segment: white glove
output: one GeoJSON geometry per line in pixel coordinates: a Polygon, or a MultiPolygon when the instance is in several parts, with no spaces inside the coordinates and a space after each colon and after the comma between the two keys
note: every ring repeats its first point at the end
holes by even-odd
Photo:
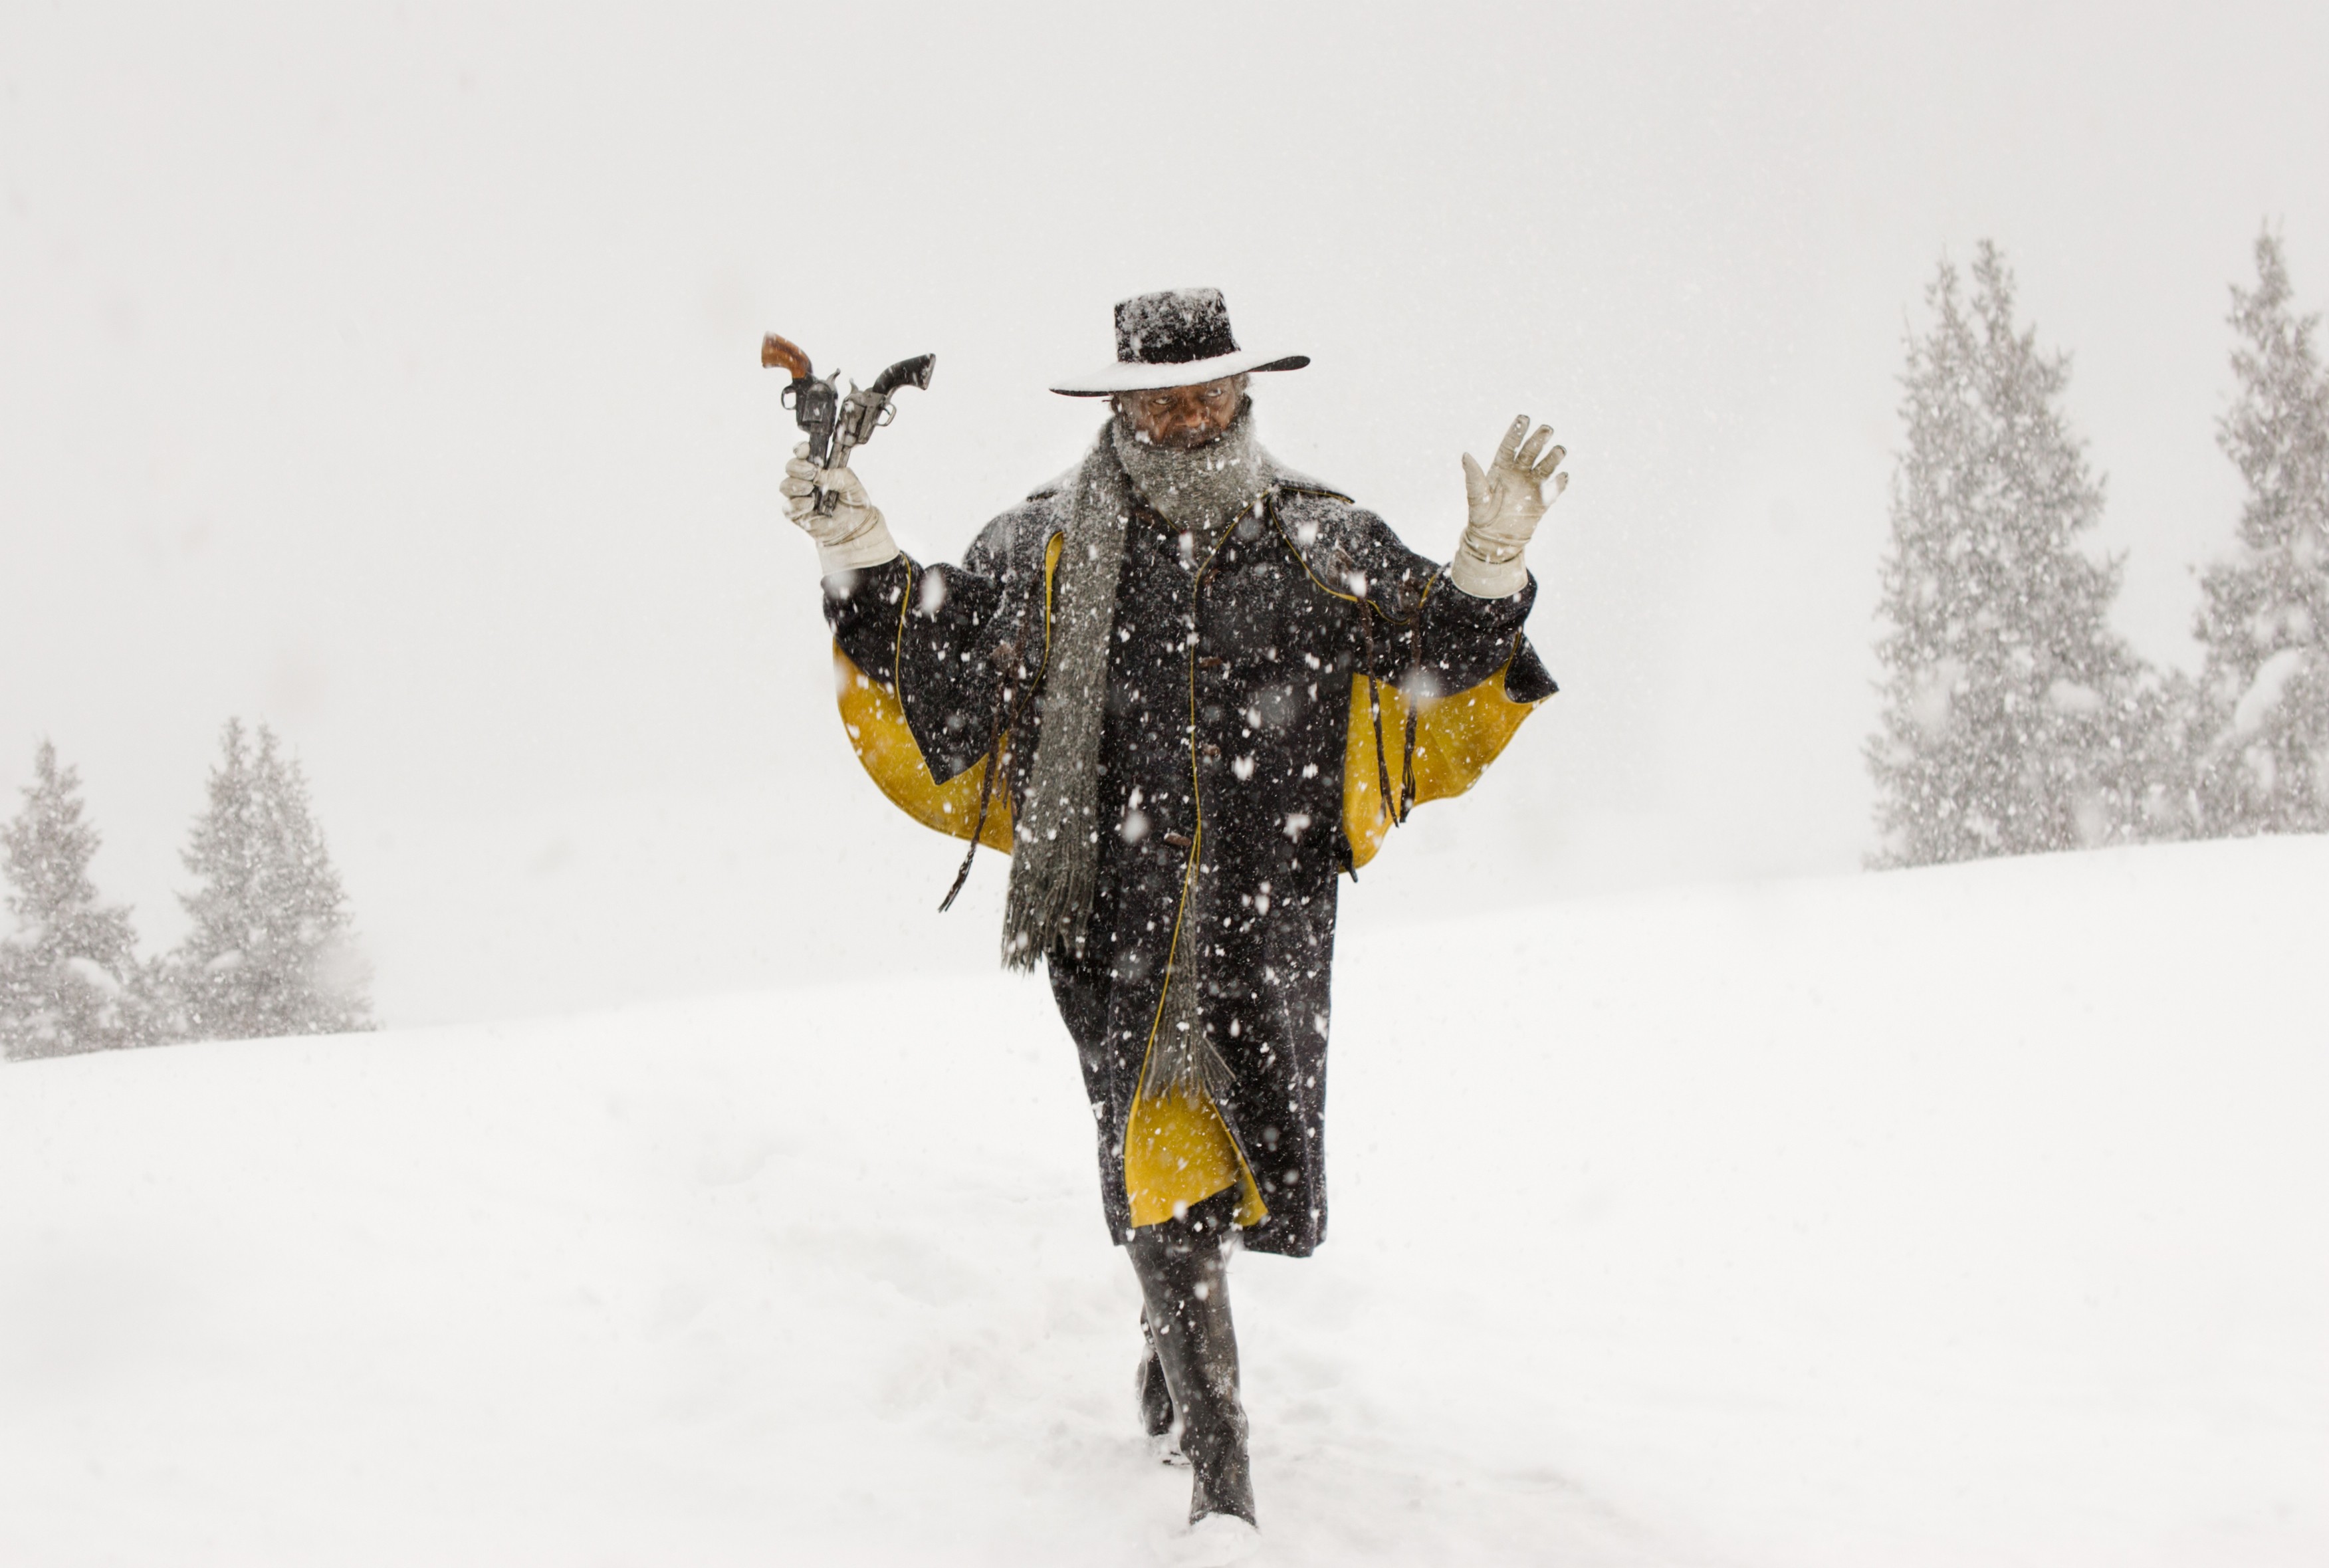
{"type": "Polygon", "coordinates": [[[787,517],[816,541],[821,569],[825,576],[884,564],[900,553],[880,510],[872,506],[860,480],[846,466],[821,469],[809,459],[806,443],[797,446],[778,490],[787,499],[787,517]],[[820,488],[838,497],[831,513],[816,512],[816,492],[820,488]]]}
{"type": "Polygon", "coordinates": [[[1486,473],[1467,452],[1462,458],[1468,509],[1467,524],[1446,573],[1463,592],[1483,599],[1505,598],[1522,590],[1529,578],[1523,553],[1542,517],[1566,487],[1568,474],[1556,471],[1566,455],[1564,448],[1551,445],[1551,429],[1543,426],[1529,436],[1530,420],[1524,415],[1514,420],[1486,473]],[[1551,496],[1542,493],[1550,479],[1551,496]]]}

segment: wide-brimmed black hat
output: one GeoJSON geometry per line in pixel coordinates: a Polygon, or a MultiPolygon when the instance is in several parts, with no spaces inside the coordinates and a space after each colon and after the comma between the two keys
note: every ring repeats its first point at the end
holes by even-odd
{"type": "Polygon", "coordinates": [[[1115,308],[1117,360],[1100,370],[1055,384],[1051,390],[1062,395],[1092,397],[1193,385],[1243,373],[1295,370],[1309,364],[1307,355],[1272,356],[1240,349],[1234,338],[1224,298],[1217,288],[1200,288],[1145,294],[1119,302],[1115,308]]]}

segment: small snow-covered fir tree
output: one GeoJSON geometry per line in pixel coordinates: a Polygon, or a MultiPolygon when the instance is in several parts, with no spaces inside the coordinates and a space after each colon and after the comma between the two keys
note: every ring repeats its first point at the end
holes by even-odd
{"type": "Polygon", "coordinates": [[[0,835],[5,843],[8,907],[16,925],[14,936],[0,943],[0,1052],[12,1058],[48,1056],[151,1043],[155,1033],[145,968],[137,958],[128,909],[100,903],[88,868],[100,843],[98,832],[84,820],[77,770],[58,764],[53,746],[44,741],[36,752],[34,782],[24,789],[24,808],[0,835]]]}
{"type": "Polygon", "coordinates": [[[2192,766],[2199,831],[2211,836],[2329,830],[2329,383],[2314,346],[2317,316],[2297,316],[2279,241],[2268,230],[2256,242],[2258,281],[2252,289],[2233,288],[2235,401],[2219,425],[2220,444],[2239,470],[2247,486],[2235,556],[2206,569],[2196,629],[2205,652],[2196,695],[2204,743],[2192,766]]]}
{"type": "Polygon", "coordinates": [[[1962,299],[1957,269],[1944,261],[1928,292],[1932,327],[1908,344],[1901,409],[1907,441],[1896,462],[1891,505],[1891,547],[1882,567],[1883,727],[1865,749],[1879,789],[1877,865],[1906,865],[2095,845],[2136,833],[2143,781],[2130,745],[2150,700],[2135,657],[2106,625],[2118,569],[2083,554],[2077,541],[2099,517],[2104,494],[2060,409],[2069,362],[2038,348],[2034,331],[2015,326],[2013,277],[1995,247],[1985,241],[1975,254],[1972,300],[1962,299]]]}
{"type": "Polygon", "coordinates": [[[230,721],[223,734],[222,760],[210,775],[207,808],[197,821],[183,861],[201,884],[181,899],[193,925],[169,961],[177,1029],[187,1038],[240,1038],[343,1032],[371,1027],[363,968],[353,944],[345,897],[310,811],[305,779],[296,761],[284,758],[266,725],[250,744],[239,721],[230,721]]]}

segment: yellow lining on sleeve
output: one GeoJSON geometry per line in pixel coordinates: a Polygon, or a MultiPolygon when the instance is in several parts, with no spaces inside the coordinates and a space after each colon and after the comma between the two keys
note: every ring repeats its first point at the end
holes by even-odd
{"type": "MultiPolygon", "coordinates": [[[[1537,704],[1514,702],[1504,692],[1507,666],[1472,688],[1418,705],[1414,756],[1415,803],[1453,797],[1470,789],[1537,704]]],[[[1374,731],[1369,709],[1367,677],[1362,673],[1353,676],[1350,719],[1345,754],[1344,827],[1354,864],[1364,865],[1373,857],[1393,824],[1391,812],[1380,798],[1374,731]]],[[[1392,739],[1404,733],[1407,704],[1398,688],[1386,681],[1379,685],[1390,787],[1396,797],[1406,775],[1404,747],[1392,739]]]]}
{"type": "MultiPolygon", "coordinates": [[[[956,838],[968,839],[977,814],[980,790],[988,760],[984,759],[943,785],[935,780],[911,732],[898,698],[886,687],[866,675],[835,642],[833,656],[837,700],[844,728],[857,758],[884,795],[910,816],[928,827],[956,838]]],[[[1012,848],[1013,820],[1006,791],[997,790],[990,802],[981,844],[1007,855],[1012,848]]]]}
{"type": "MultiPolygon", "coordinates": [[[[841,717],[856,757],[888,799],[925,826],[960,840],[970,838],[986,768],[994,759],[985,759],[942,786],[934,779],[906,721],[900,699],[892,690],[866,675],[834,641],[833,653],[836,695],[841,717]]],[[[1007,790],[997,789],[990,799],[980,844],[1007,855],[1013,847],[1013,815],[1007,790]]],[[[1046,659],[1051,634],[1053,581],[1065,535],[1054,533],[1046,544],[1044,599],[1046,659]]],[[[905,604],[911,601],[911,564],[908,592],[900,605],[898,653],[893,656],[893,671],[901,671],[905,604]]],[[[1011,752],[1006,745],[1002,754],[1006,766],[1011,752]]]]}

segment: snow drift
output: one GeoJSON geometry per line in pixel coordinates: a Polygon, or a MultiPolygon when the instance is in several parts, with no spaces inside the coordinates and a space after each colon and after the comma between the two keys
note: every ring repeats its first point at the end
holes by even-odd
{"type": "MultiPolygon", "coordinates": [[[[1274,1563],[2305,1564],[2329,1559],[2329,1100],[2320,985],[2329,841],[2281,838],[1560,904],[1386,930],[1354,891],[1338,977],[1331,1242],[1314,1261],[1244,1258],[1235,1271],[1262,1517],[1274,1563]]],[[[1089,1113],[1041,983],[900,976],[888,985],[728,997],[568,1020],[117,1053],[0,1070],[0,1562],[61,1563],[1102,1563],[1142,1561],[1183,1506],[1186,1478],[1146,1460],[1130,1406],[1136,1294],[1097,1218],[1089,1113]]]]}

